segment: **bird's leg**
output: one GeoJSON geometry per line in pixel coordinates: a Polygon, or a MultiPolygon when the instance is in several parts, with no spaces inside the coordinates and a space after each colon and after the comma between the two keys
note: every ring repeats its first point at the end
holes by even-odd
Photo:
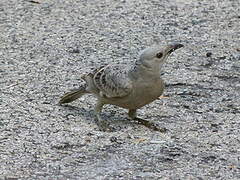
{"type": "Polygon", "coordinates": [[[103,107],[104,103],[103,103],[99,100],[98,100],[94,110],[96,115],[97,121],[97,125],[98,125],[100,130],[103,131],[105,131],[109,129],[109,127],[107,123],[105,122],[107,121],[102,120],[102,119],[100,115],[101,112],[103,107]]]}
{"type": "Polygon", "coordinates": [[[128,116],[135,121],[136,121],[140,124],[143,125],[148,128],[155,130],[155,131],[166,132],[166,128],[159,128],[157,124],[154,123],[147,120],[141,119],[143,118],[138,118],[136,115],[136,109],[129,109],[128,116]]]}
{"type": "Polygon", "coordinates": [[[135,119],[136,117],[136,109],[129,109],[128,115],[131,119],[135,119]]]}

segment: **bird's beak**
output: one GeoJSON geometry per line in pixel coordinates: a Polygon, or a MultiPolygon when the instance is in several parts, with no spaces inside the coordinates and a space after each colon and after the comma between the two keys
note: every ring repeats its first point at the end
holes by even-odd
{"type": "Polygon", "coordinates": [[[185,46],[181,44],[171,44],[173,45],[169,45],[167,49],[168,53],[169,54],[170,54],[175,51],[175,50],[180,48],[185,46]]]}

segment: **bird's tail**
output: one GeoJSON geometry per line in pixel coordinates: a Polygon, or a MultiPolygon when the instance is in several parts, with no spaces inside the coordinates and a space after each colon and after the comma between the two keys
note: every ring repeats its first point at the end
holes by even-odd
{"type": "Polygon", "coordinates": [[[62,96],[59,102],[59,104],[69,103],[79,98],[83,95],[89,92],[86,89],[86,84],[83,84],[85,85],[80,86],[80,88],[72,90],[72,91],[67,93],[62,96]]]}

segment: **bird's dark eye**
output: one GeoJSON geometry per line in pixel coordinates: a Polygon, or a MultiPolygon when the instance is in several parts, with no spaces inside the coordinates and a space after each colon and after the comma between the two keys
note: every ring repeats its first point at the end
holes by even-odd
{"type": "Polygon", "coordinates": [[[157,58],[161,58],[163,55],[164,54],[160,52],[156,54],[156,56],[157,58]]]}

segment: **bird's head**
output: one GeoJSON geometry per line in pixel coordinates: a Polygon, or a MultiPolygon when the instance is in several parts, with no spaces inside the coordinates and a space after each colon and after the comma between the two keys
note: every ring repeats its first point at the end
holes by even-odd
{"type": "Polygon", "coordinates": [[[178,43],[174,44],[171,44],[164,47],[159,46],[161,45],[157,45],[144,49],[146,50],[143,50],[140,56],[139,63],[145,68],[150,70],[153,69],[160,69],[161,65],[165,62],[169,55],[177,49],[178,49],[184,46],[183,45],[178,43]]]}

